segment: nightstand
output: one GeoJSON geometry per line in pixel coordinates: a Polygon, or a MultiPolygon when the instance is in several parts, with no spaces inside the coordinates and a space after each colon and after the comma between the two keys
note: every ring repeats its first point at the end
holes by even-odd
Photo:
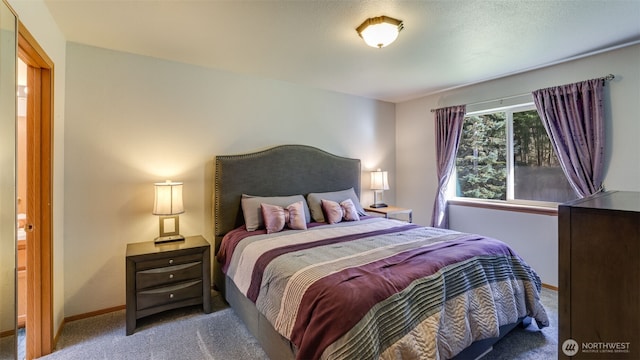
{"type": "Polygon", "coordinates": [[[202,304],[205,313],[211,313],[210,244],[201,236],[193,236],[181,241],[156,244],[152,241],[128,244],[126,255],[126,335],[130,335],[135,331],[137,319],[167,310],[186,306],[202,304]]]}
{"type": "Polygon", "coordinates": [[[365,211],[384,215],[385,218],[395,218],[395,215],[402,214],[406,214],[408,217],[408,222],[412,224],[412,209],[403,208],[392,206],[385,207],[379,208],[374,208],[368,207],[364,208],[365,211]]]}

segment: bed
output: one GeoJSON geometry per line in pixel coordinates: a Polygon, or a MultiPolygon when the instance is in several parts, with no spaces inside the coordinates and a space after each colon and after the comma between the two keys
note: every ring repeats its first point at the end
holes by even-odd
{"type": "Polygon", "coordinates": [[[475,359],[490,351],[493,344],[516,326],[529,326],[533,317],[540,328],[548,325],[548,318],[539,298],[540,278],[508,245],[494,239],[371,216],[365,213],[358,201],[361,183],[360,160],[340,157],[306,145],[284,145],[248,154],[217,156],[214,193],[216,263],[214,267],[214,284],[258,341],[271,359],[409,359],[418,358],[441,359],[475,359]]]}

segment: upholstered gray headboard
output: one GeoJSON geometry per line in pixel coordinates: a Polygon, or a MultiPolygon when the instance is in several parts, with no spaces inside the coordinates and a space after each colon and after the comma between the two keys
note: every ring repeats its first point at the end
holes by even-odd
{"type": "MultiPolygon", "coordinates": [[[[312,192],[324,192],[348,189],[353,187],[357,195],[360,196],[361,172],[360,160],[337,156],[314,147],[302,145],[282,145],[258,152],[235,155],[216,156],[214,199],[215,249],[216,255],[223,236],[228,232],[244,224],[240,201],[242,193],[260,196],[268,196],[305,195],[312,192]]],[[[219,279],[215,279],[217,287],[219,279]]]]}

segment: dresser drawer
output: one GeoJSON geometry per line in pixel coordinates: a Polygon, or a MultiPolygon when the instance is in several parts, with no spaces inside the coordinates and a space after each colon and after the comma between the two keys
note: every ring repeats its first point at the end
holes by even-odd
{"type": "Polygon", "coordinates": [[[196,253],[192,254],[177,256],[169,256],[162,258],[137,262],[136,266],[136,270],[138,271],[156,268],[177,265],[200,261],[202,261],[202,253],[196,253]]]}
{"type": "Polygon", "coordinates": [[[202,262],[195,262],[178,265],[156,268],[136,272],[136,289],[139,290],[161,285],[167,285],[193,279],[198,279],[202,277],[202,262]]]}
{"type": "Polygon", "coordinates": [[[192,298],[201,297],[203,288],[201,280],[180,283],[170,286],[137,292],[137,310],[141,310],[161,305],[169,304],[192,298]]]}

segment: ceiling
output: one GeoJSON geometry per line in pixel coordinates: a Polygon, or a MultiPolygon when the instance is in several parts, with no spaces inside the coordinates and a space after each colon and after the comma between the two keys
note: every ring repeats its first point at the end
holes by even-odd
{"type": "MultiPolygon", "coordinates": [[[[53,17],[68,41],[175,61],[387,101],[398,102],[440,91],[521,72],[621,45],[640,41],[640,0],[559,0],[426,0],[422,1],[306,0],[295,1],[133,0],[44,0],[53,17]],[[357,35],[355,28],[367,18],[384,15],[403,20],[404,28],[396,42],[383,49],[369,48],[357,35]]],[[[615,71],[614,67],[594,72],[594,78],[615,71]]]]}

